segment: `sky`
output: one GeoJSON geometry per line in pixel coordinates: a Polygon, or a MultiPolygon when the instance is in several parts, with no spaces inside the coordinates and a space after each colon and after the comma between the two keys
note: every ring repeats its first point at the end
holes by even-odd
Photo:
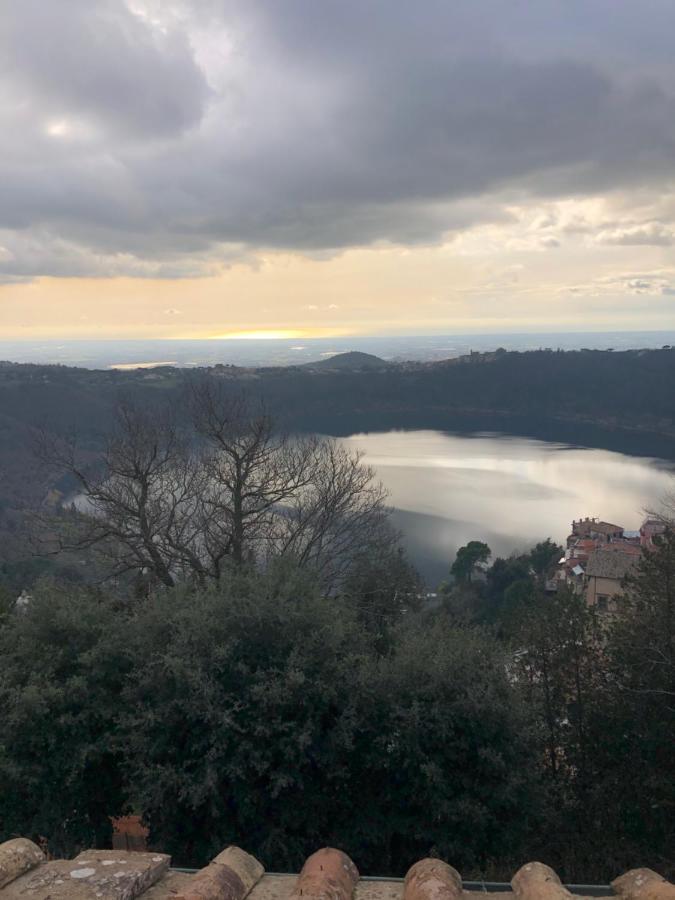
{"type": "Polygon", "coordinates": [[[675,325],[675,5],[669,0],[287,0],[21,0],[0,6],[0,338],[184,338],[476,332],[671,329],[675,325]]]}

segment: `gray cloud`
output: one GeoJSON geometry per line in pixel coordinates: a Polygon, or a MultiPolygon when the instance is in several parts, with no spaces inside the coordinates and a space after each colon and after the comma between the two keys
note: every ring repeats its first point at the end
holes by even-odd
{"type": "Polygon", "coordinates": [[[152,26],[120,0],[67,0],[61,3],[45,3],[40,0],[22,0],[3,12],[0,42],[8,76],[15,84],[17,93],[33,105],[34,110],[58,122],[83,117],[115,139],[132,135],[149,138],[174,134],[197,124],[202,117],[209,90],[204,74],[196,65],[186,36],[175,30],[167,32],[152,26]]]}
{"type": "Polygon", "coordinates": [[[671,246],[675,241],[675,231],[659,222],[652,222],[641,224],[600,230],[596,236],[599,243],[619,245],[671,246]]]}
{"type": "MultiPolygon", "coordinates": [[[[492,0],[428,0],[421,9],[405,0],[304,0],[138,1],[133,10],[122,0],[23,0],[3,12],[0,46],[6,59],[0,126],[7,137],[0,152],[0,222],[11,257],[0,260],[6,278],[71,274],[146,273],[160,278],[204,272],[259,247],[299,249],[311,253],[380,241],[420,244],[478,222],[504,221],[503,194],[547,197],[639,187],[657,191],[675,177],[675,67],[669,44],[675,25],[675,8],[664,0],[648,0],[639,7],[607,0],[508,5],[492,0]]],[[[668,243],[668,227],[648,226],[598,237],[608,243],[668,243]]]]}
{"type": "MultiPolygon", "coordinates": [[[[146,255],[126,249],[104,251],[92,248],[84,239],[80,242],[64,239],[57,234],[34,229],[24,232],[0,231],[0,283],[17,283],[31,280],[38,274],[47,274],[57,277],[108,277],[130,276],[138,278],[161,278],[174,279],[201,276],[215,271],[215,264],[211,254],[200,254],[196,252],[191,256],[185,254],[177,259],[167,252],[162,257],[146,255]]],[[[223,247],[221,253],[223,259],[232,261],[234,251],[223,247]]]]}

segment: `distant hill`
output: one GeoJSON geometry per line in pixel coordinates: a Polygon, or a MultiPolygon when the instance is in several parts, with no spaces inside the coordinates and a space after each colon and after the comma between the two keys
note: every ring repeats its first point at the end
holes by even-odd
{"type": "Polygon", "coordinates": [[[389,365],[386,361],[375,355],[358,351],[347,351],[349,352],[338,353],[320,361],[303,364],[302,368],[309,369],[334,370],[347,370],[352,371],[368,369],[380,369],[385,368],[389,365]]]}

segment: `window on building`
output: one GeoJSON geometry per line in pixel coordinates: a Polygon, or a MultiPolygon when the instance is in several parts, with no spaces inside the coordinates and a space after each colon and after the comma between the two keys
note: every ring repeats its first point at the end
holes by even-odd
{"type": "Polygon", "coordinates": [[[598,610],[603,612],[608,610],[609,604],[609,599],[607,595],[597,595],[596,601],[598,610]]]}

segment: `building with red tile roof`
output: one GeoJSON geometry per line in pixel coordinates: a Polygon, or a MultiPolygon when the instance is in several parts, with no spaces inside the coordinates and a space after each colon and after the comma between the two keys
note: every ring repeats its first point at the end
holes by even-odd
{"type": "Polygon", "coordinates": [[[635,568],[643,552],[653,546],[654,537],[664,531],[664,524],[657,520],[647,518],[639,532],[628,532],[621,526],[586,517],[572,523],[572,531],[566,540],[567,548],[564,558],[559,562],[555,582],[569,585],[580,594],[584,594],[589,604],[601,611],[611,611],[616,608],[617,600],[624,588],[624,580],[635,568]]]}
{"type": "Polygon", "coordinates": [[[610,523],[592,518],[587,518],[572,522],[572,533],[570,537],[588,537],[592,538],[603,539],[607,542],[622,537],[624,530],[623,526],[610,523]]]}

